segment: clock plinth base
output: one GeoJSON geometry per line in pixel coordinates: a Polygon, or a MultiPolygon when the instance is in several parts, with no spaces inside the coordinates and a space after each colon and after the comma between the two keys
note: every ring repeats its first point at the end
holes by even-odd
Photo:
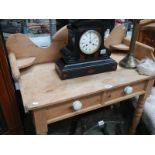
{"type": "Polygon", "coordinates": [[[102,59],[98,60],[81,62],[72,64],[65,64],[64,60],[62,59],[58,59],[60,60],[56,61],[56,71],[61,79],[63,80],[73,78],[89,75],[94,74],[100,73],[108,71],[115,71],[117,68],[117,62],[110,58],[106,59],[102,59]]]}

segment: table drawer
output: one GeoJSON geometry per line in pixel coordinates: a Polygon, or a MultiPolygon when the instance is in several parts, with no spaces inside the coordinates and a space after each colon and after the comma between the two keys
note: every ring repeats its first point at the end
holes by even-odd
{"type": "Polygon", "coordinates": [[[99,94],[95,95],[93,95],[70,101],[54,105],[50,107],[46,108],[46,116],[49,123],[69,117],[85,112],[91,110],[91,108],[92,108],[99,105],[100,107],[101,99],[101,95],[99,94]],[[73,105],[73,103],[76,101],[80,101],[82,105],[81,109],[77,110],[74,110],[73,105]]]}
{"type": "Polygon", "coordinates": [[[121,98],[125,99],[126,97],[126,99],[135,95],[135,94],[139,95],[137,94],[143,94],[145,91],[145,82],[141,82],[137,83],[129,85],[122,86],[111,90],[110,89],[104,92],[102,96],[102,104],[105,104],[112,103],[112,101],[113,99],[115,103],[117,99],[118,102],[120,100],[121,102],[121,98]],[[128,87],[129,89],[128,93],[124,91],[126,90],[124,89],[127,89],[128,87]]]}
{"type": "Polygon", "coordinates": [[[132,84],[130,86],[133,90],[131,94],[126,94],[125,95],[124,90],[127,86],[123,86],[116,88],[107,90],[102,93],[91,95],[78,99],[73,100],[58,104],[51,106],[46,108],[46,114],[47,122],[50,123],[70,117],[86,112],[92,110],[99,108],[103,106],[109,105],[131,97],[136,95],[137,94],[138,96],[138,93],[141,94],[145,92],[145,83],[143,82],[138,82],[140,83],[132,84]],[[82,106],[79,110],[74,110],[73,105],[73,103],[76,101],[81,101],[79,102],[83,105],[82,106]]]}

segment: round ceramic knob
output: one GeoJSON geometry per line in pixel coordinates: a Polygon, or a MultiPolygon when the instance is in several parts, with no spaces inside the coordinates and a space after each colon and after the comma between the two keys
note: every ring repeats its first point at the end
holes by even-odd
{"type": "Polygon", "coordinates": [[[74,101],[72,105],[74,110],[77,111],[81,109],[82,107],[82,103],[78,100],[76,101],[74,101]]]}
{"type": "Polygon", "coordinates": [[[124,92],[125,94],[129,94],[133,93],[133,87],[129,86],[128,86],[124,88],[124,92]]]}

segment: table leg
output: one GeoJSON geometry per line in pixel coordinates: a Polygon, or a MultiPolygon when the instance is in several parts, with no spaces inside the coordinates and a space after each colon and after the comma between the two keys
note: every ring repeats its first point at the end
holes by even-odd
{"type": "Polygon", "coordinates": [[[145,88],[146,93],[142,95],[140,95],[138,100],[136,110],[135,108],[134,116],[131,126],[129,133],[131,134],[135,134],[136,130],[136,128],[138,124],[140,121],[144,108],[144,106],[146,99],[149,95],[151,90],[154,83],[154,79],[152,79],[148,81],[146,85],[146,90],[145,88]]]}
{"type": "Polygon", "coordinates": [[[46,116],[45,110],[43,109],[41,110],[39,110],[33,111],[33,116],[34,122],[36,133],[37,134],[42,135],[46,135],[48,131],[47,121],[46,116]]]}

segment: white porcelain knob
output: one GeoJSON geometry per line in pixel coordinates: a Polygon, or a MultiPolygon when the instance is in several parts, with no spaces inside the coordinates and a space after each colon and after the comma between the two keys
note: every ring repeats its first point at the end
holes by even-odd
{"type": "Polygon", "coordinates": [[[82,108],[82,104],[79,100],[75,100],[77,101],[74,101],[72,105],[74,110],[77,111],[81,109],[82,108]]]}
{"type": "Polygon", "coordinates": [[[133,93],[133,87],[129,86],[128,86],[124,88],[124,92],[125,94],[129,94],[133,93]]]}

